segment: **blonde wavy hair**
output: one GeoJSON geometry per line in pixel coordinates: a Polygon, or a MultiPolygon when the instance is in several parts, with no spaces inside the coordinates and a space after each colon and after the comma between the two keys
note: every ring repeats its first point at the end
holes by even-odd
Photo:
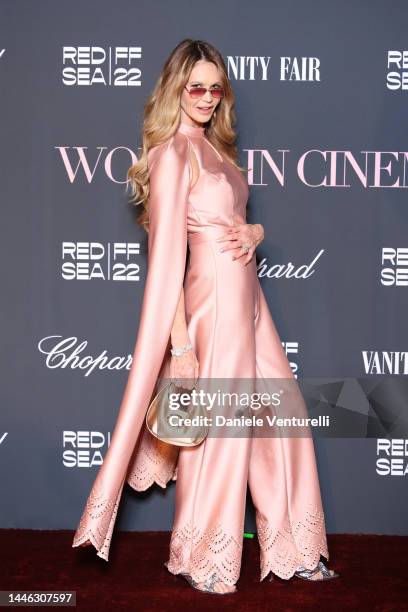
{"type": "Polygon", "coordinates": [[[225,94],[217,106],[210,120],[205,126],[205,135],[215,148],[227,158],[242,172],[247,172],[247,168],[239,166],[237,148],[235,144],[236,136],[233,126],[235,122],[235,98],[228,79],[226,66],[220,53],[209,43],[199,40],[185,39],[176,46],[165,63],[157,82],[145,105],[142,132],[142,152],[137,162],[128,169],[127,176],[126,191],[131,191],[129,203],[136,206],[141,205],[143,209],[136,222],[148,232],[149,218],[148,200],[150,191],[147,158],[148,151],[153,147],[167,141],[177,130],[180,122],[181,110],[180,100],[184,87],[188,81],[192,69],[197,61],[204,60],[214,63],[219,70],[225,94]]]}

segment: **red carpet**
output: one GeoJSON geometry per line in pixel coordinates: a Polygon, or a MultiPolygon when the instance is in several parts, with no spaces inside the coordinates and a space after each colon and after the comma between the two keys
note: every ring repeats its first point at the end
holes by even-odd
{"type": "Polygon", "coordinates": [[[348,612],[366,610],[379,612],[408,611],[407,537],[366,535],[327,535],[331,557],[328,566],[340,574],[340,578],[323,583],[311,583],[294,578],[286,582],[276,577],[273,582],[259,582],[259,557],[257,539],[245,540],[240,581],[236,584],[240,592],[223,596],[200,593],[188,585],[183,578],[171,575],[163,564],[167,557],[170,534],[166,532],[115,532],[108,563],[96,556],[95,548],[71,548],[73,531],[0,530],[1,590],[76,590],[77,609],[102,611],[109,610],[204,610],[210,607],[223,610],[264,611],[343,610],[348,612]]]}

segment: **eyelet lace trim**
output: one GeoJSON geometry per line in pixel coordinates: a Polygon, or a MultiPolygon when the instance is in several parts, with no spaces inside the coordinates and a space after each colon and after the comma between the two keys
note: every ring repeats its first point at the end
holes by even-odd
{"type": "Polygon", "coordinates": [[[155,482],[164,488],[171,479],[176,481],[177,475],[177,463],[179,448],[165,443],[154,437],[144,425],[144,429],[140,438],[140,443],[137,447],[124,481],[121,486],[115,499],[110,496],[103,494],[98,484],[95,483],[89,495],[77,529],[74,535],[72,547],[77,547],[88,540],[93,544],[97,551],[97,555],[108,562],[109,556],[109,551],[115,522],[123,488],[126,481],[137,491],[144,491],[155,482]]]}
{"type": "Polygon", "coordinates": [[[260,556],[260,582],[271,572],[284,579],[288,579],[293,576],[298,566],[302,565],[308,569],[313,569],[317,564],[322,554],[328,561],[329,557],[326,536],[324,514],[320,507],[311,505],[305,514],[302,520],[291,521],[287,515],[283,526],[279,529],[272,527],[266,518],[258,513],[256,515],[257,533],[261,551],[260,556]]]}
{"type": "Polygon", "coordinates": [[[73,540],[72,547],[77,547],[89,539],[97,550],[97,555],[107,561],[109,557],[109,551],[113,530],[123,487],[122,483],[115,501],[103,496],[96,490],[91,490],[73,540]]]}
{"type": "Polygon", "coordinates": [[[145,491],[155,482],[163,488],[166,488],[169,481],[176,480],[177,474],[177,463],[179,451],[179,447],[168,444],[158,439],[150,433],[145,426],[141,436],[140,443],[137,449],[133,460],[128,471],[127,478],[128,484],[137,491],[145,491]]]}
{"type": "Polygon", "coordinates": [[[235,584],[239,577],[241,565],[242,549],[242,539],[238,540],[227,531],[219,520],[215,527],[205,530],[201,530],[191,522],[180,528],[173,529],[170,542],[170,552],[169,561],[164,564],[172,574],[184,573],[189,575],[197,582],[204,582],[215,572],[220,580],[229,585],[235,584]]]}
{"type": "MultiPolygon", "coordinates": [[[[292,577],[298,566],[302,565],[307,569],[313,569],[317,564],[321,555],[329,559],[323,512],[316,505],[307,511],[303,520],[291,522],[287,516],[283,528],[277,529],[270,526],[268,520],[257,512],[256,518],[257,532],[260,548],[260,582],[271,572],[284,579],[292,577]]],[[[241,566],[242,548],[242,540],[237,540],[225,530],[220,522],[214,527],[204,531],[190,523],[181,528],[172,529],[169,560],[165,565],[172,574],[187,573],[198,582],[205,582],[215,571],[224,583],[232,585],[238,580],[241,566]]],[[[71,547],[78,547],[88,539],[96,549],[98,556],[108,561],[111,540],[123,486],[122,483],[115,502],[92,490],[89,496],[71,547]]]]}

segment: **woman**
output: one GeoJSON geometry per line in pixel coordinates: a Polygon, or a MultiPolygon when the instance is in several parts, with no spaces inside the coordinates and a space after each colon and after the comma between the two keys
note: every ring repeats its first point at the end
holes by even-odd
{"type": "Polygon", "coordinates": [[[272,319],[256,271],[255,250],[264,237],[261,224],[246,224],[248,184],[236,162],[234,99],[222,57],[208,42],[186,40],[181,42],[170,55],[145,108],[142,156],[127,174],[131,185],[144,209],[139,221],[148,231],[148,272],[132,365],[110,445],[89,496],[73,541],[73,546],[94,545],[99,556],[108,560],[110,542],[123,487],[126,482],[138,491],[147,489],[154,481],[164,488],[171,479],[176,480],[176,507],[167,568],[172,573],[184,576],[194,588],[213,593],[233,593],[240,573],[247,483],[254,503],[261,554],[261,580],[271,573],[287,579],[294,575],[311,580],[322,580],[337,576],[319,560],[321,554],[328,560],[326,536],[312,437],[294,439],[278,437],[209,437],[196,447],[175,447],[157,440],[147,430],[143,419],[159,378],[169,376],[174,379],[219,378],[280,379],[295,380],[272,319]],[[186,267],[187,245],[190,258],[186,267]]]}

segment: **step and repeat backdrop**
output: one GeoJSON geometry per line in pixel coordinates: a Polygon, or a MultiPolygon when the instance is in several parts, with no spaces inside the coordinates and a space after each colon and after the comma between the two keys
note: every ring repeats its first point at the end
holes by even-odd
{"type": "MultiPolygon", "coordinates": [[[[69,2],[0,0],[2,299],[0,462],[0,528],[75,529],[110,440],[132,360],[147,269],[147,234],[135,223],[138,210],[127,202],[126,171],[140,154],[143,107],[171,50],[184,38],[207,40],[222,52],[236,99],[239,163],[251,167],[248,222],[265,226],[265,240],[257,249],[258,275],[291,366],[297,378],[319,377],[340,390],[345,381],[403,381],[408,373],[407,293],[408,277],[408,70],[408,3],[377,1],[220,1],[215,4],[184,0],[69,2]]],[[[328,533],[406,534],[408,434],[395,426],[397,404],[401,424],[408,401],[390,386],[375,433],[316,439],[315,444],[328,533]]],[[[125,486],[116,529],[170,530],[173,521],[175,482],[163,489],[156,485],[141,494],[125,486]]],[[[248,494],[246,529],[255,529],[253,504],[248,494]]],[[[359,410],[344,399],[344,410],[359,410]]]]}

